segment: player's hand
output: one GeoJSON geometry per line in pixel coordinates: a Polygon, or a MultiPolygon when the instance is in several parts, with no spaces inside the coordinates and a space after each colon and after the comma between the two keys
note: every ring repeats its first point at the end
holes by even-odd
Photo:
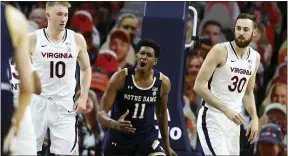
{"type": "Polygon", "coordinates": [[[121,132],[128,133],[133,133],[137,130],[136,129],[132,127],[132,125],[130,121],[124,120],[127,115],[129,114],[129,110],[127,110],[118,120],[117,122],[116,129],[121,132]]]}
{"type": "Polygon", "coordinates": [[[165,152],[166,155],[169,156],[177,156],[176,152],[170,147],[166,147],[168,148],[164,148],[165,152]]]}
{"type": "Polygon", "coordinates": [[[16,125],[12,125],[4,139],[3,146],[3,153],[9,153],[10,151],[11,146],[13,139],[16,135],[17,130],[15,126],[16,125]]]}
{"type": "Polygon", "coordinates": [[[259,124],[258,126],[259,122],[257,117],[256,119],[252,119],[249,124],[248,128],[246,132],[246,136],[250,135],[249,136],[248,140],[250,143],[250,144],[254,143],[258,134],[258,130],[259,126],[258,128],[259,124]]]}
{"type": "Polygon", "coordinates": [[[75,111],[77,114],[84,113],[86,110],[86,104],[87,98],[85,98],[81,96],[77,99],[77,100],[74,105],[75,111]]]}
{"type": "Polygon", "coordinates": [[[231,109],[230,109],[226,111],[225,114],[227,117],[228,118],[236,124],[239,125],[244,124],[244,118],[241,113],[240,111],[240,113],[235,111],[231,109]]]}

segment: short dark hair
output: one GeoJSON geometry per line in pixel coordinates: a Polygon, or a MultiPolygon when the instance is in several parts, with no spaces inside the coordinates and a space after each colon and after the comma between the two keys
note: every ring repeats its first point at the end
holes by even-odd
{"type": "Polygon", "coordinates": [[[253,22],[253,26],[255,30],[257,27],[257,23],[256,16],[251,14],[246,13],[241,13],[238,17],[237,16],[236,23],[238,19],[249,19],[253,22]]]}
{"type": "Polygon", "coordinates": [[[222,27],[220,23],[216,21],[212,20],[209,20],[205,22],[202,29],[204,30],[207,26],[212,25],[218,26],[219,27],[221,32],[222,32],[222,27]]]}
{"type": "Polygon", "coordinates": [[[158,58],[159,58],[161,50],[159,45],[152,39],[143,39],[137,44],[136,53],[138,53],[140,51],[141,47],[145,46],[153,48],[155,52],[155,57],[158,58]]]}

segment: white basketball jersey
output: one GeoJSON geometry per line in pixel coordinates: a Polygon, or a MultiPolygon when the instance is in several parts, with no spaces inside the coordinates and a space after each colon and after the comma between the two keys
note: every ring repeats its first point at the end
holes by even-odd
{"type": "Polygon", "coordinates": [[[35,53],[33,57],[33,64],[40,78],[42,86],[42,91],[41,96],[47,98],[66,100],[71,99],[73,97],[76,84],[75,74],[76,68],[76,63],[78,54],[74,31],[66,29],[64,34],[63,41],[59,43],[54,43],[50,40],[45,28],[36,31],[37,41],[36,46],[35,53]]]}
{"type": "MultiPolygon", "coordinates": [[[[225,42],[224,44],[228,52],[227,55],[227,59],[225,65],[221,67],[217,67],[214,72],[212,76],[212,80],[210,84],[210,89],[213,95],[217,97],[220,101],[227,105],[230,108],[239,112],[241,112],[242,102],[243,97],[248,83],[256,68],[256,56],[257,52],[250,47],[249,48],[248,54],[247,58],[243,59],[237,56],[237,54],[234,48],[230,42],[225,42]]],[[[209,103],[208,106],[209,108],[209,103]]]]}
{"type": "MultiPolygon", "coordinates": [[[[19,97],[20,85],[19,75],[16,69],[16,65],[14,59],[10,59],[9,61],[10,67],[10,79],[11,89],[13,93],[13,101],[15,109],[17,106],[18,108],[18,101],[19,97]]],[[[35,70],[31,62],[29,62],[31,66],[32,70],[33,73],[35,70]]]]}

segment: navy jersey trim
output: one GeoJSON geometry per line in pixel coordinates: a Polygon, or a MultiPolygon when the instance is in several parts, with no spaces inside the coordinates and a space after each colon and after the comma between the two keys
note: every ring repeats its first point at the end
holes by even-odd
{"type": "Polygon", "coordinates": [[[233,46],[231,42],[229,42],[231,47],[232,47],[233,51],[235,54],[237,58],[238,60],[239,58],[237,54],[236,51],[233,46]]]}
{"type": "Polygon", "coordinates": [[[204,134],[205,138],[207,144],[209,149],[211,152],[213,156],[216,156],[215,151],[213,150],[211,142],[209,136],[208,130],[207,128],[206,117],[208,109],[208,108],[204,106],[204,110],[202,116],[202,130],[204,134]]]}
{"type": "MultiPolygon", "coordinates": [[[[46,39],[51,43],[52,43],[51,40],[50,40],[48,35],[46,31],[45,32],[45,28],[43,28],[43,32],[46,39]]],[[[62,41],[63,44],[66,40],[67,38],[67,29],[65,29],[65,31],[62,41]]]]}
{"type": "Polygon", "coordinates": [[[249,48],[248,55],[246,59],[247,61],[250,55],[250,46],[249,48]]]}

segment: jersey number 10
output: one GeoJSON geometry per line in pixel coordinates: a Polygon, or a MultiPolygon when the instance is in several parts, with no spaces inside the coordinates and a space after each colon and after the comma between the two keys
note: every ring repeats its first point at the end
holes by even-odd
{"type": "Polygon", "coordinates": [[[141,104],[141,110],[140,115],[138,118],[137,115],[138,115],[139,103],[136,103],[135,106],[134,112],[132,118],[136,118],[143,119],[144,117],[144,113],[146,104],[141,104]]]}
{"type": "Polygon", "coordinates": [[[56,77],[61,78],[65,76],[65,70],[66,66],[64,62],[62,61],[56,62],[55,65],[55,72],[54,69],[54,61],[50,61],[50,78],[54,78],[54,72],[56,76],[56,77]],[[62,72],[58,71],[61,69],[59,68],[62,68],[62,72]]]}

